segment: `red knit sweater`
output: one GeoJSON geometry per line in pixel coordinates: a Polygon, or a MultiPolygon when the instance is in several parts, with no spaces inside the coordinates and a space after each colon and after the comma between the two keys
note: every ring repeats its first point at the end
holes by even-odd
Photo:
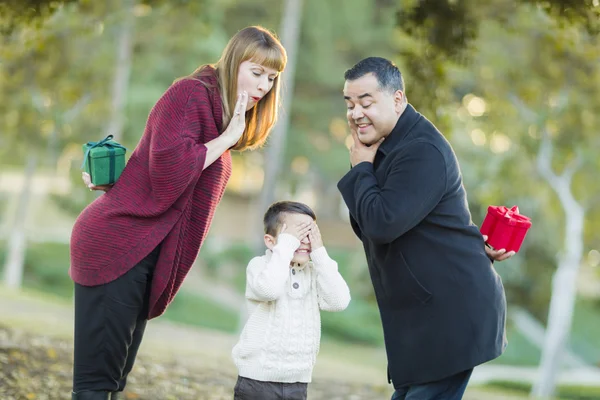
{"type": "Polygon", "coordinates": [[[214,74],[202,80],[215,87],[209,90],[199,81],[187,79],[174,83],[163,95],[150,112],[144,134],[115,185],[83,210],[72,230],[70,276],[77,283],[87,286],[105,284],[124,274],[140,261],[162,242],[161,250],[153,278],[150,298],[149,319],[160,316],[176,294],[196,257],[209,229],[216,207],[221,199],[231,172],[231,157],[228,151],[203,171],[206,153],[205,143],[217,137],[222,130],[222,104],[214,74]]]}

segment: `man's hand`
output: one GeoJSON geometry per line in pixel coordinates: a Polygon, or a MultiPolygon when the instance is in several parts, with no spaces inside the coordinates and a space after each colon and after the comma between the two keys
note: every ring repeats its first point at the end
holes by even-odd
{"type": "Polygon", "coordinates": [[[90,191],[95,190],[102,190],[106,192],[110,189],[111,189],[113,185],[104,185],[96,186],[92,184],[90,175],[86,172],[82,172],[82,178],[85,184],[90,190],[90,191]]]}
{"type": "Polygon", "coordinates": [[[323,247],[323,243],[320,231],[316,222],[313,222],[309,232],[308,234],[309,240],[311,244],[311,252],[312,252],[322,247],[323,247]]]}
{"type": "MultiPolygon", "coordinates": [[[[486,253],[490,259],[497,261],[503,261],[508,259],[514,255],[515,253],[514,251],[506,252],[506,250],[504,249],[495,250],[491,248],[486,245],[485,248],[486,253]]],[[[484,235],[483,234],[483,238],[485,242],[487,242],[488,236],[484,235]]]]}
{"type": "Polygon", "coordinates": [[[353,140],[353,144],[350,149],[350,160],[353,167],[358,164],[362,162],[368,162],[373,163],[377,150],[381,143],[383,142],[384,138],[381,138],[379,141],[372,145],[368,146],[363,143],[359,140],[358,135],[355,129],[351,127],[351,129],[353,140]]]}

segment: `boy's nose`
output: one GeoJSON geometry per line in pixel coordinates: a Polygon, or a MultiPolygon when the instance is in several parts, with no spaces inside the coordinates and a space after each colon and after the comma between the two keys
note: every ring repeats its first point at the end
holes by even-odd
{"type": "Polygon", "coordinates": [[[301,243],[306,244],[310,243],[309,242],[309,240],[308,236],[305,236],[301,241],[301,243]]]}

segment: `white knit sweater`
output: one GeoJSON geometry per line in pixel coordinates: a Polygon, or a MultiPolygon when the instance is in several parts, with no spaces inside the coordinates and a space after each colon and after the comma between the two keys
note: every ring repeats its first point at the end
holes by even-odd
{"type": "Polygon", "coordinates": [[[302,265],[290,265],[295,251],[300,246],[300,241],[292,235],[284,233],[278,236],[277,244],[263,256],[253,258],[247,268],[246,298],[249,312],[249,316],[238,343],[233,348],[232,355],[240,376],[261,381],[292,383],[297,382],[311,382],[312,372],[319,349],[321,330],[320,310],[331,311],[343,311],[351,300],[348,286],[338,271],[337,263],[329,257],[324,247],[314,250],[310,256],[312,261],[302,265]]]}

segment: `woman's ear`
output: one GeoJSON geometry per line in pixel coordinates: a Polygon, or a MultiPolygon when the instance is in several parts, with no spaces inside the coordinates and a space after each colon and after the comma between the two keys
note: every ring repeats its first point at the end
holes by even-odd
{"type": "Polygon", "coordinates": [[[264,236],[264,240],[265,244],[268,249],[272,250],[276,243],[276,238],[268,234],[265,234],[264,236]]]}

